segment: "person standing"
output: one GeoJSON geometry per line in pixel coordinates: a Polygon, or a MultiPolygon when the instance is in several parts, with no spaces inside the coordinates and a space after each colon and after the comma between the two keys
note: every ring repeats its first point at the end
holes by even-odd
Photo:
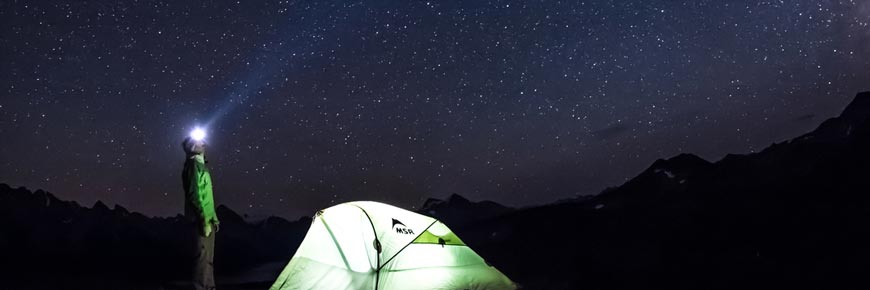
{"type": "Polygon", "coordinates": [[[185,194],[185,215],[194,225],[197,238],[196,261],[194,268],[193,286],[196,290],[209,290],[216,289],[213,268],[215,236],[220,224],[216,213],[211,178],[204,158],[206,142],[188,137],[182,143],[186,156],[182,177],[185,194]]]}

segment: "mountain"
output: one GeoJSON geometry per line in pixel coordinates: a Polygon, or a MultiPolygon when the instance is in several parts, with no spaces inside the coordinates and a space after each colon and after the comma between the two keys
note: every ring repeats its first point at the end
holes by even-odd
{"type": "MultiPolygon", "coordinates": [[[[109,276],[130,276],[135,279],[161,280],[187,278],[194,245],[192,227],[180,216],[168,218],[147,217],[118,206],[110,208],[98,200],[90,209],[75,202],[60,200],[50,193],[40,190],[32,192],[24,188],[12,188],[5,184],[0,184],[0,258],[0,275],[42,275],[62,273],[66,275],[91,275],[98,273],[109,276]]],[[[272,261],[285,261],[295,250],[310,225],[310,219],[305,218],[294,222],[272,217],[255,224],[247,223],[228,207],[220,206],[217,210],[222,222],[216,245],[216,254],[222,258],[215,260],[217,270],[230,274],[272,261]]]]}
{"type": "Polygon", "coordinates": [[[812,132],[785,142],[774,144],[757,154],[729,155],[714,163],[689,153],[658,161],[622,186],[610,189],[590,199],[519,210],[460,229],[457,233],[492,264],[529,289],[868,289],[870,283],[864,278],[870,269],[870,161],[870,93],[861,93],[848,105],[840,116],[827,120],[812,132]]]}
{"type": "Polygon", "coordinates": [[[418,211],[419,213],[433,217],[454,228],[505,214],[514,210],[514,209],[497,203],[492,201],[473,202],[455,193],[449,196],[446,200],[442,200],[433,198],[428,199],[418,211]]]}

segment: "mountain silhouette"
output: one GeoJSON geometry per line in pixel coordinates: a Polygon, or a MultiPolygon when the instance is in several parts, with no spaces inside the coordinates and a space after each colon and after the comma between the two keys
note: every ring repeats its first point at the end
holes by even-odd
{"type": "MultiPolygon", "coordinates": [[[[108,276],[118,276],[134,279],[163,280],[188,278],[194,245],[192,226],[180,215],[168,218],[148,217],[116,205],[111,209],[99,200],[89,209],[74,202],[60,200],[50,193],[40,190],[32,192],[24,188],[14,189],[5,184],[0,184],[0,257],[0,276],[33,275],[42,276],[48,273],[62,273],[66,275],[93,275],[97,273],[108,276]]],[[[254,224],[245,222],[240,216],[225,206],[219,206],[217,210],[222,222],[216,250],[221,259],[216,260],[216,268],[227,275],[268,262],[286,260],[295,250],[310,225],[310,218],[292,222],[277,218],[269,218],[254,224]]]]}
{"type": "Polygon", "coordinates": [[[860,93],[839,116],[825,121],[814,131],[785,142],[774,144],[757,154],[729,155],[716,162],[709,162],[695,155],[685,154],[655,162],[636,177],[617,187],[585,200],[517,210],[500,217],[458,229],[458,234],[491,263],[529,289],[866,289],[870,286],[864,277],[870,270],[870,226],[870,153],[870,93],[860,93]]]}
{"type": "Polygon", "coordinates": [[[431,198],[425,201],[424,205],[417,212],[436,218],[448,225],[454,227],[476,222],[490,218],[502,215],[515,209],[497,203],[492,201],[487,201],[473,202],[465,198],[458,194],[453,193],[445,200],[431,198]]]}

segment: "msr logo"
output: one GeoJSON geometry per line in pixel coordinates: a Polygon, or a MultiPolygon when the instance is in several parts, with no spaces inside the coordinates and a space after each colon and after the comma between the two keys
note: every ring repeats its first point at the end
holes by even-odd
{"type": "Polygon", "coordinates": [[[403,234],[413,235],[414,234],[413,230],[409,229],[405,224],[398,220],[393,218],[392,221],[392,226],[396,233],[403,234]]]}

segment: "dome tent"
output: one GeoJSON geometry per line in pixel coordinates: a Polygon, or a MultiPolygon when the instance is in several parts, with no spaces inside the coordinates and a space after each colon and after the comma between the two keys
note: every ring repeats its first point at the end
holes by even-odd
{"type": "Polygon", "coordinates": [[[340,204],[317,212],[303,241],[270,290],[321,289],[362,289],[385,290],[395,289],[408,290],[423,289],[462,290],[491,290],[516,289],[516,285],[495,268],[487,264],[483,259],[467,246],[445,225],[436,219],[389,205],[375,202],[361,201],[340,204]]]}

